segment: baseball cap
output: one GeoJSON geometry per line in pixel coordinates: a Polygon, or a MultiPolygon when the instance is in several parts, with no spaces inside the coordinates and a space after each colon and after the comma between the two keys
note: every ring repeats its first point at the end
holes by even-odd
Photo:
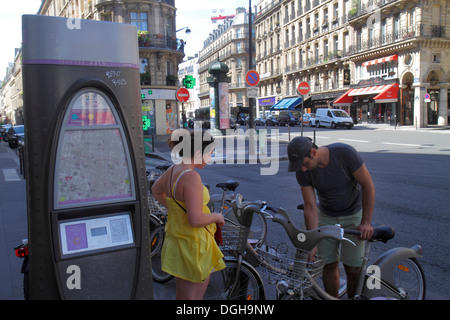
{"type": "Polygon", "coordinates": [[[313,144],[311,139],[307,137],[296,137],[290,141],[287,148],[288,158],[289,159],[288,172],[295,172],[301,170],[305,156],[310,153],[313,144]]]}

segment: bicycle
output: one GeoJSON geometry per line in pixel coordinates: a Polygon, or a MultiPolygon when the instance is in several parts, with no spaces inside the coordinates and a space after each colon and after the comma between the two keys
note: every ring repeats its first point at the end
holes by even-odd
{"type": "Polygon", "coordinates": [[[167,209],[156,200],[151,191],[151,188],[156,180],[171,166],[169,165],[162,165],[160,166],[156,166],[155,170],[151,171],[147,171],[148,189],[149,216],[150,236],[152,268],[152,277],[155,282],[162,283],[167,282],[173,278],[173,276],[161,270],[161,253],[165,235],[165,226],[167,222],[167,209]]]}
{"type": "MultiPolygon", "coordinates": [[[[372,265],[368,265],[372,245],[376,242],[381,242],[386,243],[395,236],[395,231],[391,226],[372,224],[374,231],[371,239],[366,241],[365,250],[357,287],[356,292],[356,299],[365,299],[385,297],[403,300],[424,300],[426,295],[426,284],[424,271],[417,259],[423,256],[422,248],[418,245],[409,248],[399,247],[387,251],[377,258],[372,265]]],[[[314,292],[310,292],[311,298],[329,299],[329,295],[324,295],[324,289],[315,287],[314,292]]],[[[338,298],[342,298],[346,292],[346,283],[345,281],[340,285],[338,298]]],[[[351,229],[344,229],[345,234],[360,236],[360,231],[351,229]]],[[[304,204],[300,203],[296,209],[304,210],[304,204]]]]}
{"type": "MultiPolygon", "coordinates": [[[[233,203],[233,209],[239,223],[245,230],[240,237],[240,245],[234,252],[234,256],[225,258],[227,268],[212,275],[210,282],[210,286],[222,288],[223,293],[214,298],[227,299],[249,297],[247,285],[250,284],[251,292],[256,293],[252,298],[265,298],[265,289],[261,277],[255,268],[259,266],[275,281],[278,299],[310,299],[332,300],[337,299],[326,292],[318,283],[318,277],[321,273],[324,262],[319,256],[312,260],[308,259],[309,252],[323,239],[330,238],[340,241],[349,241],[343,234],[355,234],[354,230],[345,230],[338,226],[325,226],[312,230],[303,230],[296,227],[292,222],[287,212],[281,208],[277,209],[269,208],[265,202],[257,202],[243,203],[240,195],[233,203]],[[282,252],[266,246],[253,247],[246,241],[253,216],[256,213],[270,219],[282,225],[294,247],[293,256],[289,257],[286,252],[282,252]],[[247,295],[236,294],[244,291],[247,295]],[[245,281],[240,281],[243,276],[245,281]],[[267,209],[274,213],[269,213],[267,209]]],[[[359,298],[389,297],[396,299],[406,299],[415,298],[411,294],[411,290],[399,283],[394,275],[396,265],[406,259],[410,267],[400,264],[402,272],[412,270],[418,289],[417,299],[425,299],[425,280],[423,272],[416,258],[422,256],[422,250],[419,245],[411,248],[396,248],[388,251],[379,258],[374,265],[380,269],[381,278],[377,278],[370,274],[362,271],[357,292],[359,298]],[[369,279],[374,281],[378,286],[369,287],[367,284],[369,279]]],[[[385,226],[374,227],[373,241],[387,241],[393,237],[393,228],[385,226]]],[[[369,250],[366,250],[365,263],[361,269],[365,270],[369,250]]],[[[412,280],[406,280],[407,285],[412,280]]]]}
{"type": "MultiPolygon", "coordinates": [[[[211,212],[220,212],[224,217],[234,222],[237,222],[233,212],[232,203],[236,198],[236,194],[230,193],[228,192],[230,191],[234,192],[239,185],[239,182],[234,180],[228,180],[228,181],[216,184],[216,188],[220,188],[224,191],[220,194],[211,194],[210,199],[208,206],[211,212]]],[[[251,224],[250,235],[252,238],[247,240],[251,243],[256,244],[266,237],[267,229],[267,224],[264,222],[262,217],[257,214],[251,224]]]]}

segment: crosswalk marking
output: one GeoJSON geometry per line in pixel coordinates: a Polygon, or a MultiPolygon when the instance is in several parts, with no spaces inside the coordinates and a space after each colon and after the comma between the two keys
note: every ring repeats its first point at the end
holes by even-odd
{"type": "Polygon", "coordinates": [[[21,179],[17,173],[17,170],[15,169],[2,169],[5,181],[9,182],[12,181],[21,181],[21,179]]]}

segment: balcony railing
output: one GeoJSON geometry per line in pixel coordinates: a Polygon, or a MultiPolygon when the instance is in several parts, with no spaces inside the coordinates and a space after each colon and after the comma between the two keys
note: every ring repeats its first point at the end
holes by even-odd
{"type": "Polygon", "coordinates": [[[417,25],[405,28],[400,29],[400,30],[380,35],[372,38],[350,46],[349,48],[342,52],[342,56],[349,56],[360,52],[395,43],[395,42],[399,42],[417,37],[431,38],[436,37],[442,38],[445,37],[445,27],[441,26],[433,26],[421,24],[417,24],[417,25]]]}
{"type": "Polygon", "coordinates": [[[185,44],[183,40],[170,37],[161,35],[150,34],[145,38],[138,37],[140,48],[152,48],[163,49],[179,51],[179,52],[184,53],[184,44],[185,44]]]}

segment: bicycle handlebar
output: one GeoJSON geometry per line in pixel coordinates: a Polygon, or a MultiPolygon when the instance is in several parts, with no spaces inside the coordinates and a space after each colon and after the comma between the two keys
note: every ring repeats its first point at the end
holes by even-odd
{"type": "Polygon", "coordinates": [[[235,200],[232,203],[234,213],[239,223],[245,227],[250,228],[253,216],[254,213],[265,214],[265,218],[271,218],[273,221],[281,224],[285,230],[293,245],[297,248],[309,251],[313,249],[323,238],[331,238],[339,241],[346,240],[352,242],[344,237],[344,230],[339,226],[325,226],[310,230],[303,230],[297,227],[291,220],[288,213],[282,207],[277,210],[267,206],[266,202],[262,201],[246,202],[242,202],[242,195],[237,195],[235,200]],[[269,214],[266,209],[273,211],[274,215],[269,214]]]}

